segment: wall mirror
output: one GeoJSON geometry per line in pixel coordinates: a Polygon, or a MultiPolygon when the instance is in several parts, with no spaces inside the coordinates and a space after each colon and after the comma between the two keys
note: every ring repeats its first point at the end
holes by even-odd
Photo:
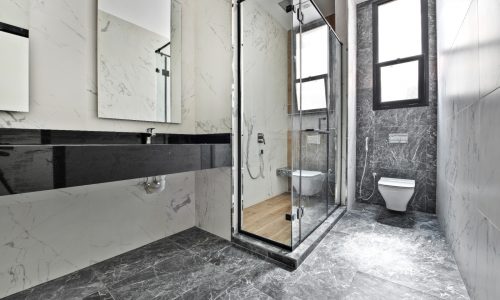
{"type": "Polygon", "coordinates": [[[98,114],[100,118],[120,119],[155,122],[181,123],[181,55],[182,51],[181,22],[182,10],[181,3],[174,0],[98,0],[98,114]]]}
{"type": "Polygon", "coordinates": [[[29,25],[29,16],[30,0],[13,0],[9,1],[0,1],[0,103],[0,110],[20,112],[29,112],[29,33],[28,29],[29,25]]]}

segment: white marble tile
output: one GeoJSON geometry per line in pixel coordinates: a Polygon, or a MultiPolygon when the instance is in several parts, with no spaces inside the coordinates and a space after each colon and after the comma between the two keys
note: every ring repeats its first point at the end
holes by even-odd
{"type": "MultiPolygon", "coordinates": [[[[182,0],[182,124],[178,125],[99,119],[97,115],[97,1],[63,0],[32,0],[30,10],[30,113],[18,113],[0,112],[0,127],[111,131],[143,131],[147,127],[156,127],[158,132],[177,133],[210,133],[231,131],[232,52],[231,37],[231,2],[224,0],[202,1],[182,0]]],[[[4,197],[0,200],[0,297],[46,281],[195,225],[195,174],[168,175],[166,192],[158,195],[146,195],[138,186],[136,180],[4,197]]],[[[221,171],[211,170],[199,176],[201,184],[196,198],[202,199],[198,208],[199,226],[228,239],[230,235],[231,169],[221,171]]]]}
{"type": "MultiPolygon", "coordinates": [[[[164,122],[166,117],[166,106],[158,98],[157,76],[159,76],[155,71],[158,66],[158,56],[154,51],[169,42],[169,37],[164,36],[99,9],[98,14],[98,87],[99,92],[98,109],[99,117],[105,118],[164,122]]],[[[178,58],[172,56],[172,60],[178,58]]],[[[171,73],[172,77],[177,75],[171,73]]]]}
{"type": "Polygon", "coordinates": [[[30,4],[30,0],[9,0],[7,1],[5,0],[0,3],[0,22],[19,27],[23,28],[28,29],[29,25],[30,4]]]}
{"type": "MultiPolygon", "coordinates": [[[[195,133],[196,103],[196,87],[194,83],[196,63],[194,58],[196,6],[189,3],[193,0],[183,0],[182,39],[182,124],[149,123],[99,119],[97,113],[97,1],[61,0],[48,1],[32,0],[30,12],[30,113],[20,113],[0,112],[0,126],[6,128],[32,128],[51,129],[142,132],[148,127],[156,127],[158,132],[175,133],[195,133]]],[[[226,85],[231,86],[230,80],[226,85]]]]}
{"type": "Polygon", "coordinates": [[[196,43],[195,48],[196,62],[196,91],[197,95],[196,120],[196,133],[224,133],[231,132],[231,105],[233,74],[232,69],[233,52],[232,47],[232,9],[230,0],[213,0],[211,1],[196,1],[196,43]]]}
{"type": "Polygon", "coordinates": [[[196,186],[195,190],[196,222],[197,227],[228,240],[231,240],[231,198],[232,194],[231,185],[231,181],[232,175],[231,168],[220,168],[198,171],[196,173],[196,186]]]}
{"type": "Polygon", "coordinates": [[[0,284],[1,297],[53,279],[152,242],[191,227],[195,225],[195,205],[194,200],[195,172],[189,172],[166,176],[166,190],[159,194],[148,195],[140,185],[142,179],[40,192],[1,197],[0,208],[0,284]]]}
{"type": "MultiPolygon", "coordinates": [[[[478,10],[497,5],[494,1],[482,0],[464,0],[458,1],[442,0],[437,2],[438,12],[438,30],[439,61],[438,168],[437,186],[438,190],[437,210],[439,219],[453,250],[455,258],[472,299],[496,299],[500,293],[498,286],[500,279],[500,254],[499,250],[500,236],[499,223],[500,203],[498,199],[498,151],[500,144],[495,131],[498,123],[498,101],[500,94],[494,85],[496,79],[491,68],[497,59],[491,52],[494,46],[480,41],[493,32],[481,32],[479,27],[488,18],[482,18],[478,10]],[[491,78],[483,77],[490,72],[491,78]]],[[[486,14],[491,18],[500,16],[498,11],[490,9],[486,14]]]]}
{"type": "Polygon", "coordinates": [[[288,190],[288,178],[276,176],[277,168],[287,167],[288,131],[289,126],[288,105],[288,32],[280,23],[257,3],[249,1],[242,4],[242,41],[243,45],[242,56],[243,79],[242,94],[242,109],[243,115],[242,144],[244,207],[248,207],[277,195],[284,193],[288,190]],[[266,144],[257,144],[257,133],[264,133],[266,144]],[[260,151],[264,151],[262,162],[259,155],[260,151]],[[259,177],[254,180],[250,177],[259,177]],[[258,176],[262,170],[262,176],[258,176]]]}

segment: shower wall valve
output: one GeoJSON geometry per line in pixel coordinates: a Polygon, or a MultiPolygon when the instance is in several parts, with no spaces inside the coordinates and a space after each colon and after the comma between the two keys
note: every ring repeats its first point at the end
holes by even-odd
{"type": "Polygon", "coordinates": [[[260,144],[265,144],[265,138],[263,133],[258,133],[257,136],[257,142],[260,144]]]}

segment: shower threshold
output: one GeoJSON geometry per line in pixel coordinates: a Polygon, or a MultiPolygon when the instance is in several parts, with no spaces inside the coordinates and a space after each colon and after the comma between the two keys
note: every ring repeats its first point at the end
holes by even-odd
{"type": "Polygon", "coordinates": [[[242,233],[234,233],[232,237],[232,242],[258,255],[263,256],[267,259],[287,269],[294,270],[302,263],[346,212],[346,206],[339,206],[330,216],[295,249],[293,251],[289,251],[261,240],[251,237],[242,233]]]}

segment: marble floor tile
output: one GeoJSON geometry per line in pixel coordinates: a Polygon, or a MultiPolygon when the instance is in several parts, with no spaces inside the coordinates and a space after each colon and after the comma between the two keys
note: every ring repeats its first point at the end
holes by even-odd
{"type": "Polygon", "coordinates": [[[44,284],[27,290],[8,297],[6,298],[11,300],[15,299],[34,300],[57,300],[62,299],[73,300],[82,299],[87,296],[106,288],[105,285],[101,282],[98,279],[95,272],[91,268],[87,268],[68,275],[48,282],[44,284]]]}
{"type": "Polygon", "coordinates": [[[240,282],[235,285],[224,291],[219,295],[218,295],[216,299],[221,300],[272,300],[273,298],[264,293],[253,286],[253,285],[246,282],[240,282]]]}
{"type": "Polygon", "coordinates": [[[418,300],[433,300],[438,298],[413,289],[373,276],[359,272],[358,272],[348,290],[342,295],[341,299],[352,300],[418,300]]]}
{"type": "Polygon", "coordinates": [[[206,280],[210,280],[214,274],[222,273],[224,272],[195,254],[187,256],[177,256],[165,261],[159,263],[121,281],[109,286],[108,287],[112,295],[117,299],[171,299],[177,297],[191,289],[201,284],[206,280]]]}
{"type": "Polygon", "coordinates": [[[156,265],[160,262],[173,258],[177,259],[180,256],[192,256],[192,254],[186,251],[186,249],[170,241],[166,243],[165,239],[118,256],[92,266],[100,280],[107,285],[111,285],[140,272],[156,265]]]}
{"type": "Polygon", "coordinates": [[[346,213],[342,218],[335,226],[335,231],[346,233],[351,233],[372,231],[377,223],[376,218],[380,212],[378,206],[372,205],[364,205],[356,210],[352,210],[346,213]]]}
{"type": "Polygon", "coordinates": [[[104,290],[103,291],[99,291],[92,294],[83,298],[83,300],[114,300],[114,299],[109,292],[110,291],[104,290]]]}
{"type": "Polygon", "coordinates": [[[223,272],[215,272],[210,274],[207,273],[207,277],[199,284],[189,290],[176,299],[184,299],[188,300],[197,299],[219,299],[221,296],[221,294],[226,294],[235,289],[235,287],[241,280],[237,277],[231,274],[223,272]]]}
{"type": "Polygon", "coordinates": [[[195,227],[194,227],[167,238],[168,239],[187,249],[191,252],[200,256],[207,260],[208,260],[214,256],[214,254],[226,248],[232,244],[228,241],[195,227]]]}
{"type": "Polygon", "coordinates": [[[384,299],[468,299],[468,295],[449,247],[440,229],[436,217],[425,213],[397,214],[386,212],[384,207],[360,204],[346,214],[333,228],[302,264],[294,271],[285,270],[254,254],[214,235],[197,228],[192,228],[144,247],[132,251],[72,274],[12,296],[6,299],[100,299],[104,300],[141,299],[384,299]]]}
{"type": "Polygon", "coordinates": [[[248,274],[258,272],[260,267],[267,263],[264,258],[256,255],[246,250],[233,245],[229,245],[218,251],[208,254],[209,262],[222,268],[225,272],[236,275],[242,277],[252,276],[248,274]]]}

